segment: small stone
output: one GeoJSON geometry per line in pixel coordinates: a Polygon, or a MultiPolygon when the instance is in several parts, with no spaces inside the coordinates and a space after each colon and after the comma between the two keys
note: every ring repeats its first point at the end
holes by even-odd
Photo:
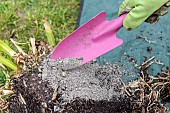
{"type": "Polygon", "coordinates": [[[147,51],[151,51],[152,49],[152,47],[150,45],[148,48],[147,46],[147,51]]]}

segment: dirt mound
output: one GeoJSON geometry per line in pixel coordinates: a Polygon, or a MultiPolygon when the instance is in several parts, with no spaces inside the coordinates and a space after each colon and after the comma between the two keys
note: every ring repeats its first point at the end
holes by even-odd
{"type": "Polygon", "coordinates": [[[25,74],[14,80],[13,89],[14,87],[15,94],[9,98],[9,111],[12,113],[72,113],[128,113],[131,108],[130,99],[126,97],[121,88],[122,86],[119,76],[121,76],[119,69],[116,65],[112,64],[107,64],[107,66],[101,66],[97,65],[94,61],[88,63],[84,65],[80,65],[81,59],[65,59],[63,60],[59,59],[56,61],[49,59],[48,55],[42,62],[40,67],[42,72],[38,74],[25,74]]]}
{"type": "Polygon", "coordinates": [[[127,96],[114,97],[108,101],[109,100],[96,100],[76,98],[70,102],[64,101],[61,95],[61,94],[54,92],[54,90],[50,87],[48,82],[44,82],[41,78],[35,75],[31,74],[26,74],[14,80],[14,87],[15,95],[11,96],[8,100],[9,104],[9,112],[12,113],[130,113],[131,109],[130,108],[130,103],[129,98],[125,97],[127,96]]]}

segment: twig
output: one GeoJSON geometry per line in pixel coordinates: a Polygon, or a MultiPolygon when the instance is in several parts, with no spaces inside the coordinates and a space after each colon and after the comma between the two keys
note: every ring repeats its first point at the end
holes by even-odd
{"type": "Polygon", "coordinates": [[[37,50],[35,44],[35,38],[30,38],[30,41],[32,49],[34,55],[37,55],[37,50]]]}
{"type": "Polygon", "coordinates": [[[150,66],[155,63],[156,64],[160,65],[164,65],[164,63],[163,63],[159,60],[155,60],[151,62],[146,66],[146,68],[150,66]]]}
{"type": "Polygon", "coordinates": [[[139,36],[136,38],[141,38],[148,42],[149,44],[154,43],[156,43],[156,41],[151,41],[147,39],[148,38],[143,36],[139,36]]]}
{"type": "Polygon", "coordinates": [[[167,76],[170,76],[170,73],[167,71],[170,71],[170,70],[165,71],[161,72],[163,74],[167,76]]]}
{"type": "Polygon", "coordinates": [[[6,70],[6,67],[1,63],[0,62],[0,67],[6,70]]]}
{"type": "Polygon", "coordinates": [[[139,78],[143,81],[141,82],[144,82],[147,87],[149,88],[153,95],[156,100],[157,98],[156,93],[149,85],[142,77],[139,78]]]}
{"type": "Polygon", "coordinates": [[[165,64],[160,61],[160,60],[156,60],[153,62],[160,65],[164,65],[165,64]]]}
{"type": "Polygon", "coordinates": [[[127,91],[126,86],[122,79],[116,74],[116,77],[118,77],[124,88],[124,91],[129,95],[127,96],[131,96],[131,94],[127,91]]]}
{"type": "Polygon", "coordinates": [[[15,45],[19,52],[23,54],[24,56],[27,55],[16,43],[16,41],[15,41],[11,38],[10,37],[11,42],[15,45]]]}
{"type": "Polygon", "coordinates": [[[142,64],[139,68],[143,67],[145,65],[149,62],[153,60],[155,57],[154,55],[153,57],[152,57],[143,63],[142,64]]]}
{"type": "Polygon", "coordinates": [[[168,78],[164,77],[162,77],[158,76],[159,79],[164,80],[168,80],[168,78]]]}
{"type": "Polygon", "coordinates": [[[21,103],[26,105],[26,101],[25,100],[22,96],[20,92],[18,97],[19,99],[19,100],[21,103]]]}
{"type": "Polygon", "coordinates": [[[141,82],[144,82],[147,87],[152,91],[152,89],[145,80],[141,77],[139,78],[143,81],[141,82]]]}
{"type": "Polygon", "coordinates": [[[158,82],[151,85],[155,87],[160,86],[164,84],[162,82],[158,82]]]}
{"type": "Polygon", "coordinates": [[[143,70],[142,72],[141,70],[142,78],[144,78],[145,74],[144,76],[143,70]]]}
{"type": "Polygon", "coordinates": [[[15,34],[15,32],[14,28],[11,32],[9,37],[8,38],[8,39],[13,38],[15,34]]]}

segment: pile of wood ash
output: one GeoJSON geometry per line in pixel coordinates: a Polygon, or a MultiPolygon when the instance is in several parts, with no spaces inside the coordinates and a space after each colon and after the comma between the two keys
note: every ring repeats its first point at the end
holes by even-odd
{"type": "Polygon", "coordinates": [[[120,81],[120,78],[115,76],[121,76],[119,69],[116,65],[112,64],[108,64],[104,66],[100,66],[96,63],[93,61],[87,63],[83,65],[80,65],[81,61],[80,59],[72,58],[53,60],[48,57],[46,59],[45,57],[41,67],[42,71],[42,74],[40,75],[44,81],[48,81],[53,89],[58,91],[61,95],[63,100],[68,102],[74,100],[74,98],[80,98],[88,100],[88,99],[97,100],[109,100],[113,98],[114,97],[119,97],[123,92],[123,90],[121,90],[122,85],[120,81]]]}

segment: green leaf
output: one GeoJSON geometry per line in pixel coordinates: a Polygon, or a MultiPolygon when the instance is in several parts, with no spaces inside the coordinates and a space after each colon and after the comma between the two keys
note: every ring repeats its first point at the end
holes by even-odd
{"type": "Polygon", "coordinates": [[[6,8],[4,4],[0,3],[0,11],[4,11],[6,8]]]}
{"type": "Polygon", "coordinates": [[[17,53],[6,44],[1,40],[0,41],[0,51],[1,51],[7,54],[12,57],[13,56],[15,56],[13,55],[17,53]]]}
{"type": "Polygon", "coordinates": [[[10,68],[15,71],[19,70],[18,69],[16,64],[9,60],[4,58],[4,57],[0,55],[0,63],[1,63],[6,66],[10,68]]]}

